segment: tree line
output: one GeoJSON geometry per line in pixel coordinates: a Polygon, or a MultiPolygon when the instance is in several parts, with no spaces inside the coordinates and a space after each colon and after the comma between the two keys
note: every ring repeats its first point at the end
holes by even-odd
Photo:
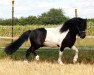
{"type": "MultiPolygon", "coordinates": [[[[55,9],[53,8],[51,9],[47,12],[40,14],[42,15],[36,16],[31,16],[18,18],[14,18],[14,25],[26,25],[39,24],[46,24],[44,25],[51,24],[60,24],[67,20],[69,18],[64,15],[64,11],[61,9],[55,9]]],[[[11,25],[12,21],[12,19],[0,19],[0,25],[11,25]]]]}

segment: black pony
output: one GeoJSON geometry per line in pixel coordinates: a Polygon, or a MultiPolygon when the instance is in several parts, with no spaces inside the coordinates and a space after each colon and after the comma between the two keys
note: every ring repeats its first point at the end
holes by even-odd
{"type": "Polygon", "coordinates": [[[65,47],[68,47],[74,50],[75,50],[75,55],[73,60],[74,64],[77,60],[78,58],[78,50],[74,45],[74,44],[76,40],[76,35],[81,36],[79,37],[83,39],[84,37],[85,39],[86,34],[85,30],[86,30],[87,21],[86,19],[78,18],[74,18],[67,20],[64,24],[64,25],[54,28],[40,28],[33,30],[29,30],[25,32],[15,41],[7,46],[5,49],[6,54],[12,55],[10,54],[14,53],[26,40],[28,40],[29,37],[31,44],[30,48],[26,51],[26,56],[27,60],[28,58],[31,52],[32,53],[37,57],[35,57],[37,61],[38,59],[39,61],[39,57],[36,53],[35,50],[39,49],[41,47],[58,47],[60,48],[59,53],[58,63],[62,64],[61,58],[65,47]]]}

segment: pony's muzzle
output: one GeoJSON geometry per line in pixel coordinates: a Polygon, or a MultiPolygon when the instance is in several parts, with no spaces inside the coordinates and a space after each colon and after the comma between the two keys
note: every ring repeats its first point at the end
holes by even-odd
{"type": "Polygon", "coordinates": [[[86,33],[87,32],[83,31],[79,33],[80,37],[80,38],[84,39],[86,37],[86,33]]]}

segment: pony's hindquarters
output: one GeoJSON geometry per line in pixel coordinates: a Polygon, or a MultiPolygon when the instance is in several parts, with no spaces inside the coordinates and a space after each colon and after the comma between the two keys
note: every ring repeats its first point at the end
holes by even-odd
{"type": "Polygon", "coordinates": [[[29,29],[28,31],[24,32],[17,40],[12,43],[9,44],[5,49],[6,54],[10,54],[9,55],[13,53],[25,42],[28,38],[31,32],[29,29]]]}

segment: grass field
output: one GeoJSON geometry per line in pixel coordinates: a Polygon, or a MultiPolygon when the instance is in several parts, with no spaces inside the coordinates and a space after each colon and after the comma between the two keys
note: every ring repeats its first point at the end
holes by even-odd
{"type": "Polygon", "coordinates": [[[16,61],[9,59],[3,59],[1,60],[0,61],[0,75],[94,75],[94,64],[78,64],[80,63],[76,64],[68,64],[60,65],[56,63],[51,63],[46,61],[44,62],[38,62],[32,61],[34,62],[26,63],[25,62],[18,60],[20,61],[16,61]]]}
{"type": "MultiPolygon", "coordinates": [[[[57,62],[58,56],[58,49],[43,48],[39,49],[37,52],[38,53],[40,57],[40,61],[46,61],[53,62],[57,62]]],[[[88,63],[93,64],[94,62],[94,50],[85,50],[79,49],[79,54],[78,63],[88,63]]],[[[21,60],[21,61],[25,60],[25,55],[26,49],[20,49],[12,55],[11,56],[7,56],[4,52],[4,49],[0,49],[0,59],[3,59],[9,57],[13,60],[21,60]]],[[[72,60],[73,60],[74,52],[74,51],[68,49],[67,48],[64,52],[62,60],[64,63],[73,63],[72,60]]],[[[31,54],[29,58],[30,61],[33,61],[34,57],[32,54],[31,54]]]]}
{"type": "Polygon", "coordinates": [[[5,49],[0,49],[0,75],[94,75],[94,50],[82,50],[80,49],[78,62],[75,64],[72,63],[72,60],[74,55],[74,51],[70,50],[67,50],[67,48],[64,52],[63,58],[62,59],[64,63],[64,65],[61,65],[57,63],[58,55],[58,49],[43,49],[45,48],[41,49],[37,52],[40,56],[40,61],[38,61],[38,62],[34,60],[34,56],[32,55],[31,54],[29,58],[30,62],[28,63],[24,62],[25,58],[25,51],[27,50],[23,49],[20,49],[12,55],[11,56],[7,56],[3,51],[5,49]]]}

